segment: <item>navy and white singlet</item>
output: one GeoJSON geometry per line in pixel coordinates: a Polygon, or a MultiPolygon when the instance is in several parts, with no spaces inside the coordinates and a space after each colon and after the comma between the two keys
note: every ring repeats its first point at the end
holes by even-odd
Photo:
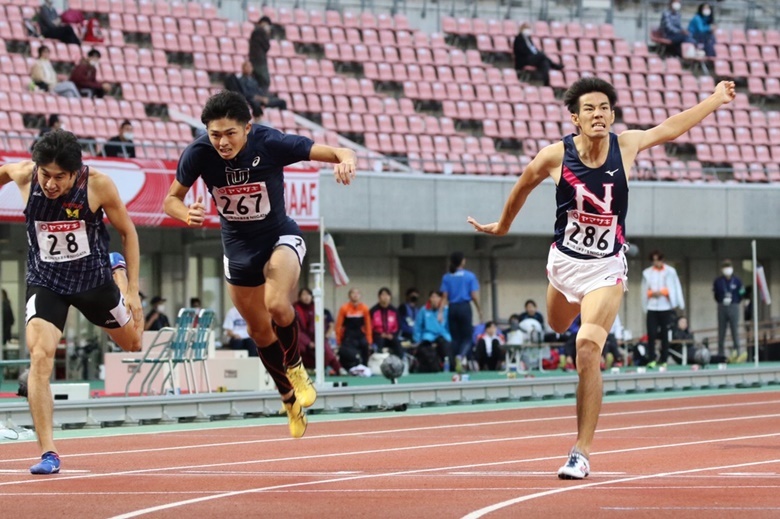
{"type": "Polygon", "coordinates": [[[77,172],[74,185],[67,194],[56,199],[50,199],[45,196],[38,180],[38,167],[34,166],[28,201],[25,210],[28,245],[28,260],[26,280],[28,285],[41,286],[61,295],[71,295],[91,290],[112,280],[108,251],[110,238],[103,220],[104,215],[101,207],[94,214],[90,208],[88,198],[89,167],[85,166],[77,172]]]}
{"type": "Polygon", "coordinates": [[[619,253],[625,242],[625,220],[628,208],[628,189],[627,176],[624,169],[617,134],[609,133],[609,150],[606,161],[600,168],[589,168],[582,163],[571,134],[563,138],[564,156],[560,180],[556,188],[556,201],[557,205],[554,238],[556,248],[572,257],[580,259],[593,259],[611,256],[619,253]]]}

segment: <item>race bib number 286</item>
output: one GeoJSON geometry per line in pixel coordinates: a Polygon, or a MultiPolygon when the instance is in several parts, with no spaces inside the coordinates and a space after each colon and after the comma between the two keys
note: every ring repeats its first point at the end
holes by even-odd
{"type": "Polygon", "coordinates": [[[214,187],[212,193],[220,214],[227,220],[234,221],[255,221],[265,219],[271,208],[265,181],[249,184],[221,187],[214,187]]]}
{"type": "Polygon", "coordinates": [[[617,215],[599,215],[573,210],[568,212],[567,224],[564,235],[563,245],[573,251],[596,257],[604,257],[612,252],[615,241],[617,226],[617,215]]]}
{"type": "Polygon", "coordinates": [[[36,222],[36,234],[39,247],[41,260],[45,262],[66,262],[75,260],[89,255],[91,251],[87,234],[85,220],[72,221],[36,222]]]}

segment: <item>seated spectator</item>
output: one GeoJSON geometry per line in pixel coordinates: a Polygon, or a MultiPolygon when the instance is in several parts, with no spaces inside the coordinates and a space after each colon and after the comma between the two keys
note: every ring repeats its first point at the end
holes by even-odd
{"type": "Polygon", "coordinates": [[[270,86],[270,75],[267,60],[267,54],[270,48],[270,40],[272,29],[272,24],[271,19],[267,16],[263,16],[256,22],[255,27],[250,36],[249,45],[249,60],[251,63],[252,73],[261,89],[267,90],[270,86]]]}
{"type": "Polygon", "coordinates": [[[519,77],[525,66],[533,66],[545,86],[549,86],[549,74],[550,68],[561,70],[564,68],[562,64],[554,62],[533,43],[531,36],[532,31],[529,22],[523,22],[519,28],[519,32],[515,38],[513,44],[513,50],[515,66],[516,71],[519,77]]]}
{"type": "Polygon", "coordinates": [[[612,367],[622,367],[624,364],[624,358],[618,344],[618,341],[622,340],[624,328],[623,327],[619,315],[617,315],[608,336],[603,350],[602,351],[602,369],[608,369],[612,367]]]}
{"type": "Polygon", "coordinates": [[[485,331],[478,337],[475,355],[475,359],[480,370],[486,370],[495,371],[499,369],[504,358],[503,339],[495,322],[489,320],[485,325],[485,331]]]}
{"type": "Polygon", "coordinates": [[[135,147],[133,141],[134,136],[132,124],[129,120],[124,120],[121,124],[119,134],[110,138],[104,146],[104,156],[109,157],[136,158],[135,147]]]}
{"type": "Polygon", "coordinates": [[[714,46],[716,42],[713,30],[715,22],[712,7],[709,3],[703,3],[699,5],[696,13],[689,23],[688,28],[689,33],[699,49],[703,49],[706,56],[711,57],[715,57],[716,55],[714,46]]]}
{"type": "Polygon", "coordinates": [[[83,41],[93,43],[103,43],[105,38],[103,30],[98,19],[93,16],[88,19],[84,24],[84,32],[83,41]]]}
{"type": "Polygon", "coordinates": [[[382,287],[378,293],[378,303],[372,307],[370,311],[374,343],[378,352],[382,352],[386,349],[403,360],[404,352],[399,339],[399,321],[398,312],[394,306],[390,304],[392,296],[390,289],[386,287],[382,287]]]}
{"type": "Polygon", "coordinates": [[[687,42],[693,42],[689,35],[687,30],[682,27],[682,20],[680,11],[681,5],[680,0],[671,0],[668,8],[663,11],[660,26],[662,36],[672,42],[669,48],[669,54],[677,57],[681,57],[681,51],[682,43],[687,42]]]}
{"type": "Polygon", "coordinates": [[[443,296],[440,291],[431,291],[427,304],[418,312],[415,324],[413,339],[417,345],[416,354],[419,372],[437,372],[441,371],[444,358],[448,357],[450,366],[455,366],[451,343],[452,339],[448,328],[448,307],[442,308],[442,315],[440,320],[439,312],[443,296]]]}
{"type": "Polygon", "coordinates": [[[537,311],[537,306],[534,300],[530,299],[525,302],[524,309],[525,307],[525,311],[518,316],[520,323],[526,319],[531,318],[537,320],[544,329],[544,318],[542,314],[537,311]]]}
{"type": "Polygon", "coordinates": [[[681,356],[684,347],[686,351],[688,362],[692,362],[695,354],[695,341],[693,333],[689,329],[688,321],[686,317],[679,317],[675,327],[672,332],[672,343],[669,350],[677,352],[681,356]]]}
{"type": "Polygon", "coordinates": [[[150,305],[152,309],[146,316],[144,330],[147,331],[157,331],[170,326],[170,322],[169,319],[165,313],[165,305],[166,299],[158,295],[153,297],[151,300],[150,305]]]}
{"type": "Polygon", "coordinates": [[[361,293],[356,287],[349,290],[349,300],[340,308],[337,316],[335,328],[339,345],[339,359],[343,367],[348,370],[360,364],[367,365],[370,354],[370,346],[373,342],[371,320],[368,307],[361,300],[361,293]]]}
{"type": "Polygon", "coordinates": [[[286,109],[287,106],[285,101],[269,93],[267,89],[262,89],[252,74],[253,69],[252,64],[248,61],[244,61],[242,65],[242,69],[240,73],[232,74],[225,79],[225,89],[240,93],[246,98],[252,110],[252,114],[258,124],[263,115],[263,107],[286,109]]]}
{"type": "Polygon", "coordinates": [[[227,347],[233,350],[246,350],[249,357],[258,357],[257,345],[249,335],[246,321],[234,306],[226,314],[223,324],[223,328],[227,341],[227,347]]]}
{"type": "MultiPolygon", "coordinates": [[[[298,295],[298,299],[294,305],[299,324],[298,345],[305,369],[310,370],[316,369],[315,314],[315,307],[311,290],[307,288],[301,288],[298,295]]],[[[324,359],[325,365],[329,370],[330,374],[347,375],[348,373],[342,366],[327,339],[324,343],[324,359]]]]}
{"type": "Polygon", "coordinates": [[[40,27],[42,35],[47,38],[56,39],[67,44],[81,44],[80,40],[71,26],[63,23],[53,5],[53,0],[44,0],[44,4],[40,8],[38,12],[38,23],[40,27]]]}
{"type": "Polygon", "coordinates": [[[112,89],[109,83],[97,81],[97,66],[101,57],[101,53],[93,48],[87,53],[87,58],[82,60],[79,64],[75,66],[71,72],[70,79],[76,86],[82,94],[86,91],[88,97],[96,97],[101,98],[112,89]]]}
{"type": "Polygon", "coordinates": [[[33,65],[30,73],[32,82],[43,91],[52,92],[65,97],[80,97],[78,90],[73,82],[69,81],[58,82],[58,78],[50,59],[51,52],[49,47],[42,45],[38,51],[38,58],[33,65]]]}
{"type": "Polygon", "coordinates": [[[48,123],[46,127],[42,128],[39,133],[38,138],[34,141],[30,147],[31,153],[38,139],[47,133],[59,129],[64,129],[58,114],[51,114],[48,119],[48,123]]]}
{"type": "Polygon", "coordinates": [[[419,299],[419,293],[416,288],[410,288],[406,290],[405,299],[405,303],[400,306],[398,311],[400,326],[400,332],[399,337],[402,342],[413,342],[414,326],[417,314],[419,311],[418,303],[419,299]]]}

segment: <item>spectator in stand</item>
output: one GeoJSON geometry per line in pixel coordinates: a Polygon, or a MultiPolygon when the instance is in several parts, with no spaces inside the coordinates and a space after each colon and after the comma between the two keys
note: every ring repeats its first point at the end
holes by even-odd
{"type": "Polygon", "coordinates": [[[378,292],[378,303],[370,309],[372,333],[374,342],[378,352],[382,352],[386,349],[403,360],[404,352],[399,339],[399,318],[397,309],[391,303],[392,294],[389,288],[383,286],[378,292]]]}
{"type": "Polygon", "coordinates": [[[79,91],[74,83],[70,81],[59,82],[56,72],[50,60],[51,49],[47,46],[43,44],[38,50],[38,58],[33,65],[30,73],[32,82],[43,91],[52,92],[65,97],[80,97],[79,91]]]}
{"type": "Polygon", "coordinates": [[[662,36],[672,42],[668,49],[671,56],[681,57],[681,51],[682,43],[687,42],[694,43],[687,30],[683,28],[681,14],[681,4],[680,0],[670,0],[669,7],[662,12],[660,27],[662,36]]]}
{"type": "Polygon", "coordinates": [[[75,66],[71,72],[70,79],[80,91],[84,90],[89,91],[87,97],[96,97],[101,98],[111,90],[111,85],[106,82],[99,82],[97,79],[97,66],[101,57],[101,53],[93,48],[87,53],[87,58],[82,60],[79,64],[75,66]]]}
{"type": "Polygon", "coordinates": [[[488,321],[485,325],[484,333],[479,336],[476,347],[475,358],[480,370],[486,370],[495,371],[499,369],[501,362],[504,358],[504,352],[502,346],[504,341],[497,328],[496,323],[492,321],[488,321]]]}
{"type": "Polygon", "coordinates": [[[513,45],[514,60],[516,72],[520,76],[525,66],[533,66],[545,86],[549,86],[549,73],[550,69],[561,70],[564,68],[562,64],[553,62],[547,55],[534,45],[531,37],[532,31],[529,22],[524,22],[519,26],[519,31],[514,40],[513,45]]]}
{"type": "Polygon", "coordinates": [[[67,44],[81,44],[80,40],[71,26],[67,24],[63,24],[56,10],[53,6],[53,0],[44,0],[44,4],[40,8],[38,12],[38,23],[41,29],[41,34],[45,37],[59,40],[67,44]]]}
{"type": "Polygon", "coordinates": [[[119,134],[110,138],[104,146],[104,156],[109,157],[136,158],[135,147],[133,141],[134,136],[132,123],[128,120],[124,120],[120,126],[119,134]]]}
{"type": "Polygon", "coordinates": [[[99,21],[96,17],[92,16],[84,22],[84,30],[83,41],[91,43],[103,43],[105,39],[104,33],[99,21]]]}
{"type": "Polygon", "coordinates": [[[441,364],[446,356],[449,360],[449,365],[453,366],[454,356],[451,343],[452,339],[448,325],[448,309],[444,304],[442,293],[438,291],[431,291],[427,304],[419,311],[416,318],[413,338],[417,346],[416,355],[420,372],[436,372],[441,371],[441,364]]]}
{"type": "Polygon", "coordinates": [[[170,321],[165,313],[165,305],[166,299],[158,295],[152,298],[150,304],[152,310],[146,315],[144,330],[147,331],[157,331],[165,327],[170,326],[170,321]]]}
{"type": "Polygon", "coordinates": [[[407,341],[411,343],[413,341],[414,325],[419,308],[418,309],[419,294],[418,290],[414,287],[407,289],[405,296],[405,303],[399,307],[398,312],[400,327],[399,339],[403,342],[407,341]]]}
{"type": "Polygon", "coordinates": [[[693,362],[695,351],[695,341],[693,333],[690,331],[687,318],[683,316],[678,318],[675,329],[673,331],[672,338],[674,342],[669,348],[681,355],[684,348],[685,349],[687,357],[689,363],[693,362]]]}
{"type": "Polygon", "coordinates": [[[543,315],[537,311],[537,306],[534,300],[530,299],[525,302],[525,311],[519,315],[519,323],[529,318],[537,320],[543,329],[545,324],[543,315]]]}
{"type": "MultiPolygon", "coordinates": [[[[309,288],[300,288],[298,295],[298,300],[293,304],[298,317],[299,326],[298,343],[299,350],[303,361],[304,367],[309,370],[316,370],[315,317],[315,306],[313,300],[313,294],[309,288]]],[[[326,366],[329,370],[331,375],[347,375],[348,373],[342,366],[328,341],[324,340],[324,361],[326,366]]]]}
{"type": "Polygon", "coordinates": [[[270,77],[267,59],[267,54],[270,48],[270,37],[272,26],[272,22],[268,16],[264,16],[260,18],[251,34],[249,44],[249,60],[252,66],[254,75],[260,88],[266,91],[270,88],[270,77]]]}
{"type": "Polygon", "coordinates": [[[348,370],[360,364],[368,365],[368,358],[371,354],[370,347],[373,341],[370,313],[368,308],[361,300],[361,293],[356,287],[349,290],[349,300],[339,310],[336,321],[336,332],[339,345],[339,359],[343,367],[348,370]]]}
{"type": "Polygon", "coordinates": [[[648,338],[647,367],[656,368],[655,349],[655,343],[658,338],[661,342],[661,352],[658,361],[661,365],[665,365],[668,359],[669,345],[669,336],[674,325],[677,310],[684,311],[685,305],[680,281],[675,269],[664,262],[664,254],[655,249],[650,255],[652,265],[643,271],[641,288],[642,306],[646,314],[646,319],[648,338]]]}
{"type": "Polygon", "coordinates": [[[227,346],[233,350],[246,350],[249,357],[258,357],[258,353],[256,344],[250,336],[246,321],[241,315],[234,305],[226,314],[223,324],[223,330],[227,339],[227,346]]]}
{"type": "Polygon", "coordinates": [[[225,79],[225,89],[241,93],[247,100],[251,108],[255,123],[260,124],[263,114],[263,107],[286,109],[287,105],[285,101],[272,94],[266,89],[261,88],[253,74],[253,66],[251,62],[245,61],[242,65],[242,69],[240,73],[232,74],[225,79]]]}
{"type": "Polygon", "coordinates": [[[733,264],[729,258],[722,262],[721,275],[714,280],[713,287],[714,296],[717,303],[718,337],[718,356],[725,356],[725,347],[726,327],[730,327],[733,343],[733,349],[730,358],[730,362],[744,363],[747,359],[747,352],[739,353],[740,347],[739,326],[741,301],[745,291],[742,281],[734,274],[733,264]]]}
{"type": "Polygon", "coordinates": [[[689,23],[688,28],[689,33],[699,49],[703,49],[706,57],[716,57],[715,46],[716,40],[714,34],[714,26],[715,22],[711,4],[707,3],[703,3],[699,5],[696,13],[689,23]]]}
{"type": "Polygon", "coordinates": [[[60,120],[59,114],[51,114],[48,118],[47,125],[40,130],[38,137],[32,144],[30,148],[31,153],[39,138],[52,131],[59,129],[64,129],[64,127],[60,120]]]}

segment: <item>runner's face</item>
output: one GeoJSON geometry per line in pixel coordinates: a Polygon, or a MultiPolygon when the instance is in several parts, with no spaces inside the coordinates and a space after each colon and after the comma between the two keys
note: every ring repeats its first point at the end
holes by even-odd
{"type": "Polygon", "coordinates": [[[42,188],[44,195],[50,199],[55,199],[68,193],[73,186],[75,179],[75,172],[66,172],[54,162],[38,167],[38,181],[42,188]]]}
{"type": "Polygon", "coordinates": [[[248,134],[251,129],[251,123],[244,125],[233,119],[223,118],[209,122],[207,128],[210,141],[213,146],[224,160],[232,160],[246,145],[248,134]]]}
{"type": "Polygon", "coordinates": [[[573,123],[580,128],[582,134],[591,137],[603,137],[609,134],[611,125],[614,121],[615,115],[608,98],[604,93],[598,92],[592,92],[581,96],[579,102],[580,108],[578,114],[572,114],[573,123]]]}

